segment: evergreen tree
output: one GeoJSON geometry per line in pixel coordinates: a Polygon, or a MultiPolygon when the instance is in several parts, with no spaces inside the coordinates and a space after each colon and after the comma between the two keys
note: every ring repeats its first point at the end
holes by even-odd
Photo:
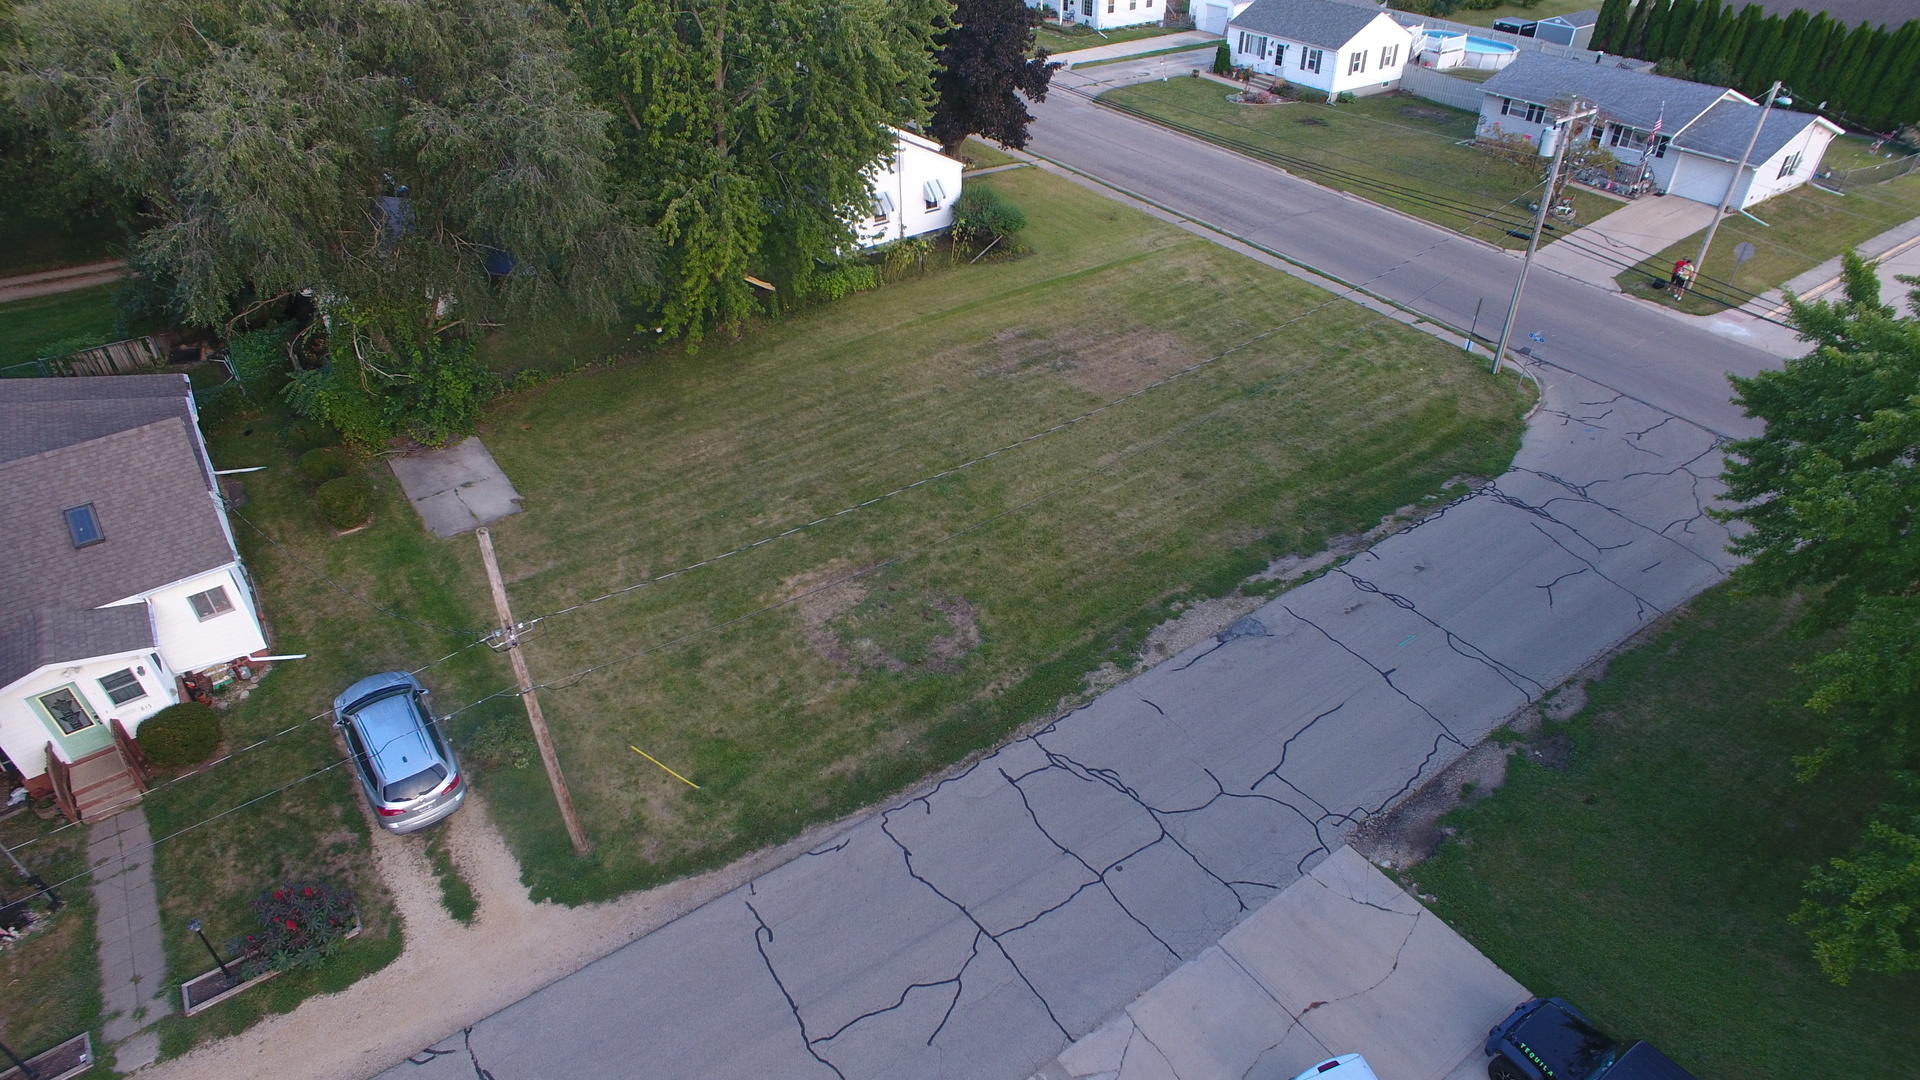
{"type": "Polygon", "coordinates": [[[1691,60],[1685,53],[1685,43],[1699,13],[1699,0],[1671,0],[1663,42],[1659,52],[1659,59],[1676,59],[1688,64],[1691,60]]]}
{"type": "Polygon", "coordinates": [[[1902,111],[1903,102],[1920,93],[1920,18],[1904,24],[1895,35],[1896,45],[1890,49],[1883,79],[1875,89],[1868,111],[1879,119],[1883,127],[1890,128],[1920,121],[1920,101],[1916,101],[1912,111],[1902,111]]]}
{"type": "Polygon", "coordinates": [[[1687,37],[1678,56],[1698,71],[1710,57],[1702,53],[1703,44],[1715,33],[1722,14],[1721,0],[1703,0],[1688,32],[1687,37]]]}
{"type": "Polygon", "coordinates": [[[1826,12],[1822,11],[1813,15],[1802,32],[1802,41],[1796,52],[1794,66],[1782,74],[1782,78],[1797,89],[1804,90],[1811,86],[1819,67],[1825,63],[1828,41],[1831,36],[1832,20],[1826,12]]]}
{"type": "Polygon", "coordinates": [[[1752,98],[1765,89],[1768,80],[1761,77],[1761,72],[1768,70],[1767,65],[1778,51],[1783,21],[1777,15],[1768,15],[1755,26],[1744,45],[1741,59],[1735,68],[1738,73],[1737,87],[1752,98]]]}
{"type": "Polygon", "coordinates": [[[1653,4],[1644,31],[1644,35],[1636,55],[1644,59],[1657,61],[1663,58],[1662,50],[1665,46],[1666,33],[1672,19],[1672,0],[1650,0],[1653,4]]]}
{"type": "Polygon", "coordinates": [[[1836,65],[1835,83],[1828,99],[1831,111],[1852,120],[1860,102],[1860,89],[1865,74],[1867,57],[1872,48],[1876,28],[1862,22],[1850,33],[1836,65]]]}
{"type": "Polygon", "coordinates": [[[1759,23],[1762,13],[1757,4],[1747,3],[1737,16],[1731,16],[1724,20],[1713,50],[1713,57],[1722,60],[1736,75],[1729,81],[1729,85],[1737,81],[1737,72],[1748,40],[1759,23]]]}
{"type": "Polygon", "coordinates": [[[1645,37],[1646,23],[1654,6],[1660,0],[1636,0],[1629,18],[1616,43],[1615,52],[1622,56],[1637,57],[1641,55],[1639,47],[1645,37]]]}
{"type": "Polygon", "coordinates": [[[1797,70],[1799,52],[1804,43],[1804,34],[1810,17],[1806,10],[1795,8],[1784,21],[1780,45],[1766,71],[1760,73],[1769,80],[1776,79],[1789,84],[1791,75],[1797,70]]]}
{"type": "Polygon", "coordinates": [[[1823,41],[1818,48],[1802,54],[1801,75],[1795,85],[1804,91],[1810,103],[1817,106],[1829,99],[1836,80],[1835,65],[1847,41],[1850,30],[1844,23],[1829,19],[1823,41]]]}
{"type": "Polygon", "coordinates": [[[1590,47],[1598,51],[1617,52],[1616,40],[1624,30],[1631,6],[1630,0],[1603,0],[1590,47]]]}

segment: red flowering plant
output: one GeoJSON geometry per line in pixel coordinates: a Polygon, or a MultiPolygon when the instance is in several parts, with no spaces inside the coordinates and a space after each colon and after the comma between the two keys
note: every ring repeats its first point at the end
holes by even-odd
{"type": "Polygon", "coordinates": [[[269,972],[314,966],[335,953],[357,922],[357,907],[352,891],[310,881],[288,883],[255,899],[252,905],[261,923],[262,932],[238,938],[229,944],[229,951],[238,957],[239,975],[249,980],[269,972]]]}

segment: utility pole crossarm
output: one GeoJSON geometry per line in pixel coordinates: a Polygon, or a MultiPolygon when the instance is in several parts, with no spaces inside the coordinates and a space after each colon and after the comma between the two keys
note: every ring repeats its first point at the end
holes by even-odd
{"type": "Polygon", "coordinates": [[[579,822],[521,649],[518,629],[511,612],[488,529],[480,528],[476,533],[497,615],[501,623],[501,633],[538,748],[571,842],[577,855],[585,856],[592,848],[579,822]]]}

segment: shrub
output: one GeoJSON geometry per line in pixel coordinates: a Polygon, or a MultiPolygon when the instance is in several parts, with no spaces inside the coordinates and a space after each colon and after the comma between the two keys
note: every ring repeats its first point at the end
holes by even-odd
{"type": "Polygon", "coordinates": [[[421,342],[374,334],[372,322],[351,311],[336,311],[327,364],[321,370],[297,372],[284,394],[296,413],[337,426],[349,443],[371,451],[395,436],[409,436],[427,445],[441,445],[461,435],[470,434],[482,408],[501,388],[501,380],[478,360],[474,342],[469,338],[437,337],[421,342]]]}
{"type": "Polygon", "coordinates": [[[856,292],[876,289],[879,284],[878,272],[874,266],[849,262],[814,274],[808,286],[808,297],[818,300],[834,301],[856,292]]]}
{"type": "Polygon", "coordinates": [[[349,529],[363,524],[370,516],[371,488],[367,481],[361,476],[344,476],[324,482],[317,490],[316,497],[327,520],[337,529],[349,529]]]}
{"type": "Polygon", "coordinates": [[[334,479],[347,476],[354,470],[351,455],[342,447],[324,447],[306,451],[299,459],[299,468],[308,481],[315,484],[323,484],[334,479]]]}
{"type": "Polygon", "coordinates": [[[139,725],[136,740],[149,760],[156,766],[170,768],[190,766],[206,760],[220,744],[221,732],[218,715],[211,707],[195,702],[184,702],[165,708],[139,725]]]}
{"type": "Polygon", "coordinates": [[[339,433],[326,424],[316,420],[303,418],[294,420],[283,430],[282,439],[289,448],[297,452],[304,452],[313,449],[337,445],[340,441],[339,433]]]}
{"type": "Polygon", "coordinates": [[[1223,41],[1217,45],[1211,69],[1212,73],[1218,75],[1228,75],[1232,70],[1231,52],[1227,43],[1223,41]]]}
{"type": "Polygon", "coordinates": [[[955,203],[953,229],[957,236],[981,244],[1010,237],[1024,229],[1027,223],[1024,213],[996,189],[984,186],[973,186],[965,189],[955,203]]]}
{"type": "Polygon", "coordinates": [[[262,399],[279,393],[292,373],[287,353],[287,343],[295,329],[292,323],[281,323],[266,328],[233,335],[228,341],[228,355],[235,377],[262,399]]]}
{"type": "Polygon", "coordinates": [[[254,900],[252,905],[263,931],[229,942],[228,951],[238,956],[239,975],[246,980],[271,972],[314,967],[336,953],[357,921],[357,906],[353,892],[320,882],[291,882],[254,900]]]}

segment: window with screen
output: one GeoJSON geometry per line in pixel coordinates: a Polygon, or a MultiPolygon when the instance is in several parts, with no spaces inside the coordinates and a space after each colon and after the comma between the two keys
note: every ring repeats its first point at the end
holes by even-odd
{"type": "Polygon", "coordinates": [[[223,585],[189,596],[188,601],[197,618],[203,621],[233,610],[233,605],[223,585]]]}

